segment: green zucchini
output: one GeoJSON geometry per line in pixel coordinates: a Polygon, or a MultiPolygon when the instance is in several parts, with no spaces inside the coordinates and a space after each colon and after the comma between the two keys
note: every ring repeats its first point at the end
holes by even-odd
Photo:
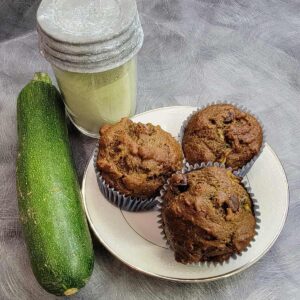
{"type": "Polygon", "coordinates": [[[46,73],[36,73],[34,79],[25,86],[18,96],[17,105],[18,140],[19,140],[17,162],[17,190],[20,220],[22,225],[25,239],[34,275],[42,287],[49,292],[58,295],[70,295],[76,293],[88,280],[93,270],[94,258],[92,243],[82,205],[80,190],[69,144],[63,102],[57,89],[51,84],[51,80],[46,73]]]}

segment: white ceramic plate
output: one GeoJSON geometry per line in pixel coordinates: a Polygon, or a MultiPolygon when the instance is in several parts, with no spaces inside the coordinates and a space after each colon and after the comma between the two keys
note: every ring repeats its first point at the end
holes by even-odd
{"type": "MultiPolygon", "coordinates": [[[[98,187],[93,166],[92,159],[89,161],[82,184],[83,201],[87,217],[91,227],[95,234],[101,242],[110,252],[127,265],[146,274],[161,278],[177,281],[188,282],[196,282],[213,280],[229,276],[239,272],[252,265],[266,253],[274,243],[282,229],[287,215],[289,198],[287,180],[282,165],[270,146],[266,145],[261,155],[257,160],[247,175],[247,179],[258,202],[261,222],[258,234],[247,251],[223,264],[197,265],[185,265],[175,262],[173,253],[166,245],[160,234],[157,223],[157,211],[139,213],[122,211],[107,201],[101,193],[98,187]]],[[[135,116],[132,120],[144,123],[150,122],[154,124],[158,124],[165,130],[177,137],[182,121],[196,108],[184,106],[175,106],[152,110],[135,116]]]]}

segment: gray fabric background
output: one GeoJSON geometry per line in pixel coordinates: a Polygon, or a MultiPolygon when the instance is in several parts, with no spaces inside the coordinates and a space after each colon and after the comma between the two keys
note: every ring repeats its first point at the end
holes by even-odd
{"type": "MultiPolygon", "coordinates": [[[[95,240],[96,263],[93,275],[89,283],[74,299],[299,299],[300,275],[300,204],[299,200],[300,186],[300,120],[300,1],[254,0],[139,0],[138,5],[145,34],[145,42],[138,59],[139,80],[138,85],[138,112],[169,105],[199,105],[214,100],[229,100],[246,105],[261,117],[266,127],[269,143],[279,156],[287,173],[290,189],[290,208],[287,221],[282,233],[273,247],[262,259],[249,269],[235,276],[215,282],[200,284],[178,284],[152,278],[131,270],[111,255],[95,240]]],[[[49,65],[38,53],[35,27],[35,11],[39,2],[34,0],[20,1],[0,0],[0,206],[0,299],[52,299],[53,297],[42,290],[34,279],[29,263],[18,220],[15,183],[15,162],[17,142],[16,129],[16,98],[20,90],[31,78],[35,71],[51,71],[49,65]]],[[[94,140],[83,136],[70,126],[70,133],[79,179],[82,179],[83,171],[94,145],[94,140]]]]}

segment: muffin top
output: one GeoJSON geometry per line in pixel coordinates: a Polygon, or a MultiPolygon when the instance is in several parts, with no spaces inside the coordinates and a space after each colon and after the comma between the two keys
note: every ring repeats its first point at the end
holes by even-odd
{"type": "Polygon", "coordinates": [[[183,154],[179,143],[167,132],[161,129],[161,127],[150,124],[135,123],[127,118],[124,118],[116,124],[103,126],[100,130],[99,151],[97,161],[97,166],[103,178],[109,186],[128,196],[143,197],[150,197],[155,195],[168,178],[173,172],[182,168],[182,164],[183,154]]]}
{"type": "Polygon", "coordinates": [[[195,113],[191,118],[186,126],[183,138],[183,150],[186,158],[189,163],[194,164],[200,162],[217,162],[224,163],[226,167],[230,167],[235,170],[241,168],[256,155],[257,155],[262,145],[263,136],[262,129],[256,118],[249,114],[241,111],[231,104],[215,104],[195,113]]]}
{"type": "Polygon", "coordinates": [[[185,263],[194,263],[202,261],[216,261],[221,262],[227,259],[234,253],[238,253],[245,249],[253,238],[255,231],[255,219],[253,209],[252,202],[248,193],[242,184],[240,179],[224,168],[212,166],[187,173],[188,174],[174,174],[170,179],[170,183],[166,192],[163,198],[162,214],[163,228],[168,241],[175,252],[175,258],[178,262],[185,263]]]}

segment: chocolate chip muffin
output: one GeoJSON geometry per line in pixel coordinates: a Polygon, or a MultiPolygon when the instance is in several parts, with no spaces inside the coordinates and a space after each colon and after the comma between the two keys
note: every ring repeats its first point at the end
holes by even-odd
{"type": "Polygon", "coordinates": [[[126,196],[130,196],[146,198],[154,196],[172,173],[182,168],[183,154],[179,143],[167,132],[161,129],[161,127],[150,124],[135,123],[127,118],[124,118],[116,124],[103,126],[100,130],[99,151],[97,159],[97,165],[102,177],[108,185],[126,196]]]}
{"type": "Polygon", "coordinates": [[[215,104],[197,112],[190,119],[185,129],[182,144],[184,153],[187,161],[191,164],[210,161],[224,163],[226,167],[230,167],[235,170],[239,169],[249,162],[253,158],[258,154],[262,146],[263,138],[263,134],[261,126],[255,117],[247,113],[241,111],[236,107],[230,104],[215,104]]]}
{"type": "Polygon", "coordinates": [[[224,168],[212,166],[182,174],[174,174],[170,179],[170,183],[163,198],[162,215],[163,229],[167,239],[175,253],[175,260],[184,264],[211,261],[221,262],[228,259],[234,253],[239,253],[247,247],[254,236],[256,223],[251,199],[248,193],[242,184],[240,179],[224,168]]]}

